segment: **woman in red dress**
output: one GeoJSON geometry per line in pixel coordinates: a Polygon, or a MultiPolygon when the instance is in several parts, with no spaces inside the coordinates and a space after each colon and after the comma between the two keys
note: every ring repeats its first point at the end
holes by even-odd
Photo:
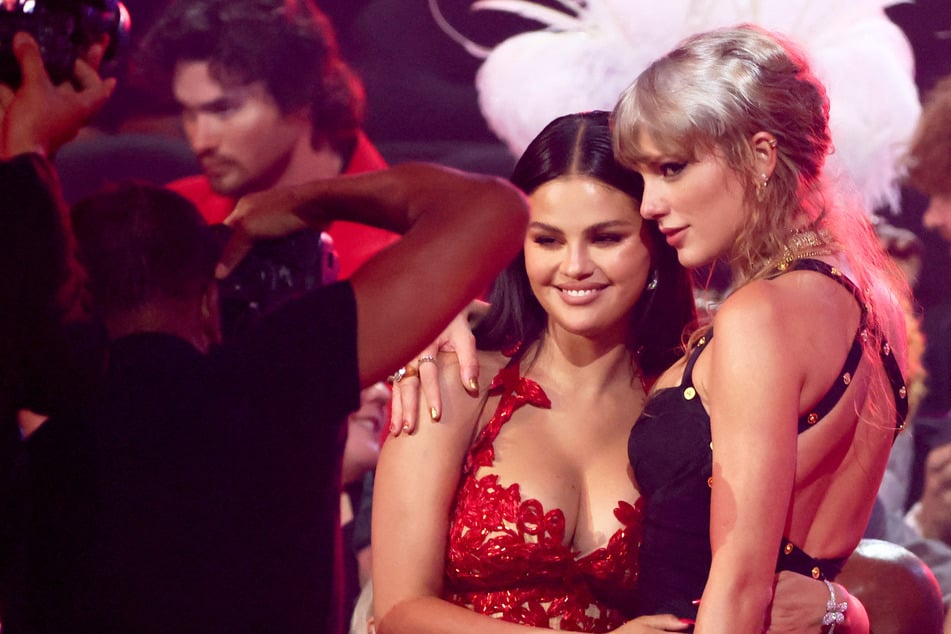
{"type": "MultiPolygon", "coordinates": [[[[515,624],[572,631],[607,632],[631,619],[641,527],[639,499],[627,467],[626,444],[631,425],[655,376],[680,355],[682,332],[693,319],[693,301],[688,277],[653,222],[642,221],[638,211],[643,182],[635,172],[623,168],[613,159],[608,112],[590,112],[557,118],[531,143],[514,170],[512,182],[528,194],[533,205],[524,250],[494,284],[489,311],[475,331],[482,373],[496,378],[475,399],[453,380],[443,382],[440,422],[388,440],[380,457],[373,512],[374,611],[379,632],[522,632],[515,624]]],[[[668,614],[638,619],[644,630],[680,631],[689,626],[668,614]]],[[[442,376],[456,376],[454,355],[445,355],[442,376]]]]}

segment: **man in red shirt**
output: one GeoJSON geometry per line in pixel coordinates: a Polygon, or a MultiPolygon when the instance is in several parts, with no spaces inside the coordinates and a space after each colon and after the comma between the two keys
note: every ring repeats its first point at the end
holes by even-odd
{"type": "MultiPolygon", "coordinates": [[[[148,34],[143,45],[143,62],[155,76],[163,77],[181,107],[185,134],[202,168],[204,174],[172,182],[167,186],[194,202],[209,223],[222,222],[240,196],[278,186],[294,185],[320,178],[371,171],[386,167],[383,159],[361,130],[365,100],[362,84],[341,57],[330,21],[310,0],[189,0],[173,4],[148,34]]],[[[361,225],[339,222],[328,228],[338,256],[340,277],[347,277],[376,251],[396,240],[393,234],[361,225]]]]}

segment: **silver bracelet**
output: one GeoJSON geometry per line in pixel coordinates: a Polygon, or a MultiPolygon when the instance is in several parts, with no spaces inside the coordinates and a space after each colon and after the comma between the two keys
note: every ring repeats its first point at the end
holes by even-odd
{"type": "Polygon", "coordinates": [[[826,606],[826,612],[822,620],[822,626],[828,626],[827,634],[833,634],[836,625],[841,625],[845,620],[845,613],[849,604],[845,601],[837,603],[833,584],[827,580],[823,580],[830,592],[830,597],[826,606]]]}

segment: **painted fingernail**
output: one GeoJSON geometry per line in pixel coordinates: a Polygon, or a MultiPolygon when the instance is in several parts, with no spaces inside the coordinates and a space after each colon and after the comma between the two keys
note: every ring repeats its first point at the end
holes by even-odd
{"type": "Polygon", "coordinates": [[[696,621],[692,619],[683,618],[677,619],[682,623],[690,625],[695,625],[696,621]]]}
{"type": "Polygon", "coordinates": [[[434,407],[430,407],[430,414],[432,421],[438,421],[439,419],[439,414],[438,410],[434,407]]]}
{"type": "Polygon", "coordinates": [[[475,377],[471,377],[468,381],[468,386],[470,390],[474,391],[478,391],[479,389],[478,379],[475,377]]]}

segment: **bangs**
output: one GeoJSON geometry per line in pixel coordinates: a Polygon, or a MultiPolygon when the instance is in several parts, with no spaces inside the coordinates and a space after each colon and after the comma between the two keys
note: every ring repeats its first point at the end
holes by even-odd
{"type": "Polygon", "coordinates": [[[631,168],[638,164],[655,160],[655,155],[648,156],[641,145],[641,139],[649,139],[662,156],[682,160],[691,161],[715,147],[715,138],[706,132],[709,126],[707,120],[715,116],[699,105],[695,89],[685,85],[676,85],[669,79],[663,82],[657,80],[664,75],[653,66],[640,76],[625,93],[615,109],[613,120],[613,134],[617,159],[625,167],[631,168]],[[699,106],[690,109],[691,103],[699,106]]]}

